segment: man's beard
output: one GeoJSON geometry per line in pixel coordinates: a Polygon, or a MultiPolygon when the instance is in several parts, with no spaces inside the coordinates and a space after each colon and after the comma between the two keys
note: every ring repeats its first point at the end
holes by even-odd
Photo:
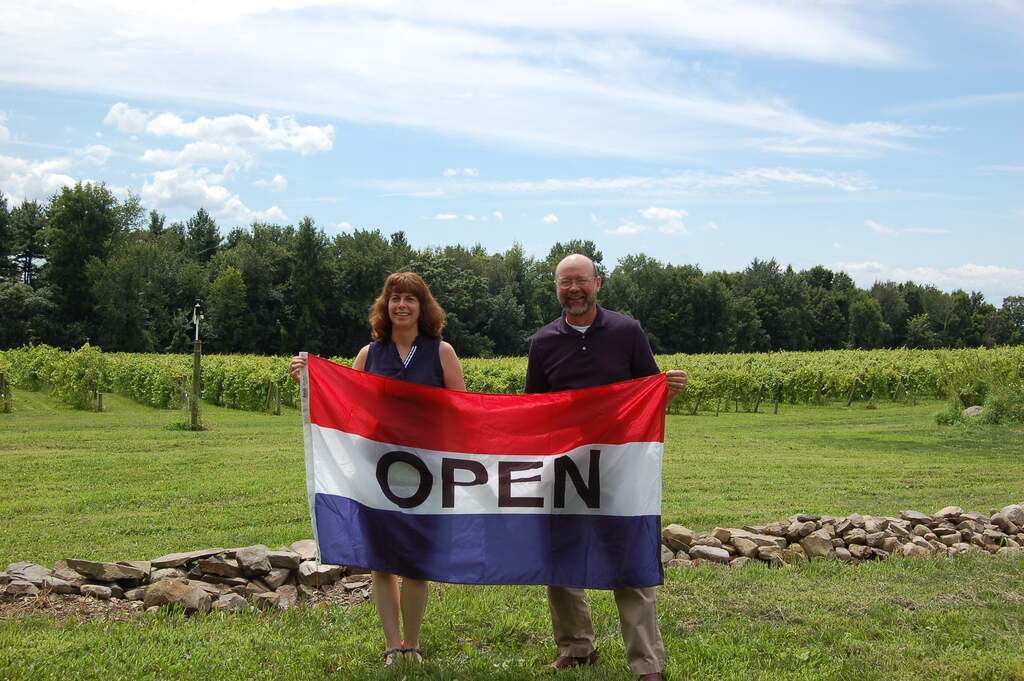
{"type": "Polygon", "coordinates": [[[572,300],[567,299],[563,304],[563,310],[568,315],[577,317],[585,314],[591,310],[596,302],[595,298],[584,296],[584,298],[572,300]]]}

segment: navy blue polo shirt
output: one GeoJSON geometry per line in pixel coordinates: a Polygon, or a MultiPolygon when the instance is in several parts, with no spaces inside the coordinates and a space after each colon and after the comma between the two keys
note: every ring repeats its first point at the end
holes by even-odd
{"type": "Polygon", "coordinates": [[[660,373],[647,339],[640,326],[634,319],[598,306],[594,321],[584,334],[568,325],[564,315],[540,328],[531,339],[525,388],[525,393],[541,393],[593,387],[660,373]]]}

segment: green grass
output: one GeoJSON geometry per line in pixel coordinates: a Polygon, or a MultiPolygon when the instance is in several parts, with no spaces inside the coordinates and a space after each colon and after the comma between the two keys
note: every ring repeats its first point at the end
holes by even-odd
{"type": "MultiPolygon", "coordinates": [[[[99,415],[61,408],[41,394],[16,392],[14,414],[0,415],[0,566],[18,559],[46,563],[69,556],[105,560],[149,558],[172,551],[260,542],[276,546],[309,536],[299,419],[293,410],[280,417],[203,406],[209,430],[197,433],[169,429],[182,413],[148,409],[116,396],[105,396],[108,411],[99,415]]],[[[671,570],[659,591],[659,611],[672,679],[963,679],[1024,680],[1024,561],[979,556],[945,560],[895,560],[853,566],[825,563],[783,568],[671,570]]],[[[783,406],[780,414],[733,414],[668,417],[662,520],[701,529],[777,520],[797,512],[890,514],[909,507],[931,513],[949,503],[980,511],[1020,501],[1024,491],[1024,432],[1000,427],[940,428],[933,421],[938,402],[914,407],[886,403],[875,410],[783,406]]],[[[305,607],[283,614],[185,618],[174,613],[150,615],[128,623],[47,619],[39,616],[0,621],[0,679],[164,679],[209,678],[314,679],[549,679],[542,667],[554,654],[543,587],[477,587],[435,584],[423,634],[429,664],[385,673],[381,668],[383,641],[372,607],[305,607]]],[[[604,661],[595,667],[561,674],[559,679],[629,679],[612,596],[591,592],[592,612],[604,661]]]]}

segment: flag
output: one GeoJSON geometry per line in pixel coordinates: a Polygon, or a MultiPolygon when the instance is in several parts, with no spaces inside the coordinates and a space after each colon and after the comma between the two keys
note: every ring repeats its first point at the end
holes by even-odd
{"type": "Polygon", "coordinates": [[[367,568],[419,579],[470,584],[537,584],[605,589],[648,587],[661,583],[660,538],[661,468],[667,391],[664,374],[604,386],[556,393],[517,395],[471,393],[428,387],[350,369],[310,355],[302,389],[308,496],[314,529],[322,562],[367,568]]]}

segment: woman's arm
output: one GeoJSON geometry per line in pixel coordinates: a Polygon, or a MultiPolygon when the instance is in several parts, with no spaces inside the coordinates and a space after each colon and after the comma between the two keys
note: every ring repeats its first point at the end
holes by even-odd
{"type": "Polygon", "coordinates": [[[453,348],[449,343],[442,341],[439,348],[439,354],[443,372],[444,387],[451,390],[466,391],[465,381],[459,360],[453,348]]]}
{"type": "Polygon", "coordinates": [[[352,364],[352,368],[360,371],[364,371],[368,354],[370,347],[369,343],[367,345],[360,349],[352,364]]]}

